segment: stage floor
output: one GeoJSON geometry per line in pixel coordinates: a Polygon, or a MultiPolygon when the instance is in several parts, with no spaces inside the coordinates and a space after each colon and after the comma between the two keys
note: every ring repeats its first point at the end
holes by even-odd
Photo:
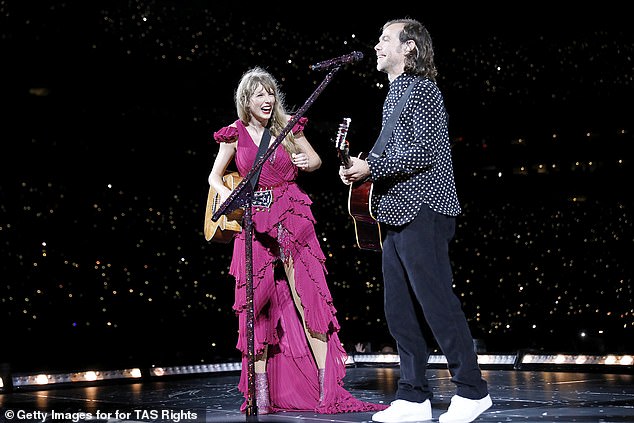
{"type": "MultiPolygon", "coordinates": [[[[250,421],[273,422],[371,422],[371,412],[326,415],[309,412],[289,412],[247,417],[238,410],[243,399],[237,388],[238,372],[226,372],[132,383],[113,383],[81,387],[71,386],[42,390],[16,389],[12,392],[0,394],[0,422],[13,423],[43,421],[44,413],[48,413],[46,422],[56,423],[69,421],[114,422],[169,422],[178,423],[201,422],[237,422],[250,421]],[[90,419],[83,418],[79,413],[91,413],[90,419]],[[52,419],[52,411],[58,414],[52,419]]],[[[621,374],[515,370],[483,370],[494,404],[476,422],[634,422],[634,374],[621,374]]],[[[367,401],[388,403],[394,399],[395,386],[399,375],[399,367],[352,367],[347,369],[345,386],[354,396],[367,401]]],[[[445,411],[454,392],[447,369],[430,369],[429,374],[435,397],[432,403],[434,422],[445,411]]]]}

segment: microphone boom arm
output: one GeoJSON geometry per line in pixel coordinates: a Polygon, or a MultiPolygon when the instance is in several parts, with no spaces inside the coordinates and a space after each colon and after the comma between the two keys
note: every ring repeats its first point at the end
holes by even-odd
{"type": "Polygon", "coordinates": [[[338,67],[342,65],[359,61],[363,58],[363,53],[359,51],[352,51],[354,52],[345,55],[326,60],[315,64],[310,67],[313,70],[323,70],[330,69],[334,67],[338,67]]]}

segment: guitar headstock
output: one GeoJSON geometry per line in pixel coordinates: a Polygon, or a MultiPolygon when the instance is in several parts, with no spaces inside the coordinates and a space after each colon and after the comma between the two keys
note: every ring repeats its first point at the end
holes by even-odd
{"type": "Polygon", "coordinates": [[[349,146],[348,142],[346,138],[348,131],[351,118],[343,118],[343,122],[339,125],[335,141],[335,146],[341,162],[345,167],[349,167],[349,146]]]}

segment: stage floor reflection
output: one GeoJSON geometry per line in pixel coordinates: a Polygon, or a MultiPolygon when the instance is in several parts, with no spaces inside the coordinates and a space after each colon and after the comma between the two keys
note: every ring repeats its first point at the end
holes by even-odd
{"type": "MultiPolygon", "coordinates": [[[[21,390],[0,394],[0,422],[15,423],[42,421],[57,423],[64,421],[119,422],[222,422],[227,423],[249,421],[274,422],[371,422],[372,412],[327,415],[310,412],[289,412],[248,417],[238,411],[243,399],[237,388],[238,372],[223,373],[130,383],[116,383],[78,387],[72,386],[43,390],[21,390]]],[[[634,374],[624,374],[561,372],[554,371],[482,370],[489,384],[493,405],[476,422],[634,422],[634,374]]],[[[399,367],[353,367],[346,370],[345,386],[355,396],[366,401],[388,403],[393,400],[399,373],[399,367]]],[[[446,409],[455,390],[446,369],[430,369],[429,374],[434,393],[432,404],[434,422],[446,409]]]]}

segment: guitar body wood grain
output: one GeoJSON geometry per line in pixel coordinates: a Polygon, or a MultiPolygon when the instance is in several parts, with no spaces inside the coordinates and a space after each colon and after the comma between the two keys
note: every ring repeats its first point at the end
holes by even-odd
{"type": "MultiPolygon", "coordinates": [[[[380,223],[375,218],[372,213],[372,198],[373,182],[369,180],[354,183],[350,186],[348,204],[348,210],[350,215],[353,219],[357,244],[362,249],[377,251],[382,251],[382,236],[380,223]]],[[[367,153],[361,152],[358,157],[363,160],[367,157],[367,153]]]]}
{"type": "Polygon", "coordinates": [[[371,203],[373,183],[369,181],[356,182],[350,186],[348,205],[348,210],[350,215],[353,219],[357,244],[362,249],[377,251],[382,251],[382,237],[380,224],[373,216],[371,210],[371,203]]]}
{"type": "MultiPolygon", "coordinates": [[[[241,223],[244,211],[241,207],[234,210],[228,215],[222,215],[217,221],[213,222],[212,217],[221,205],[219,194],[210,186],[207,199],[204,227],[204,234],[207,241],[222,243],[228,243],[233,239],[235,234],[239,233],[242,230],[241,223]]],[[[223,181],[226,187],[232,190],[244,179],[237,172],[228,172],[223,177],[223,181]]]]}

